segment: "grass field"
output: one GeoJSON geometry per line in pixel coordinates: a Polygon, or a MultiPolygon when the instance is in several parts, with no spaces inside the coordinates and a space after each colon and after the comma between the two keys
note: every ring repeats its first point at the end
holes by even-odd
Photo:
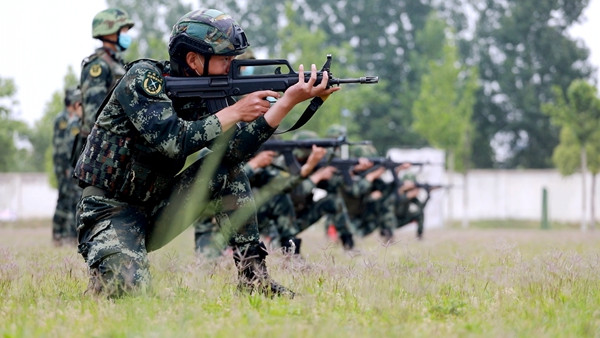
{"type": "Polygon", "coordinates": [[[599,231],[582,233],[567,226],[547,231],[506,225],[501,228],[478,224],[467,230],[457,228],[426,230],[423,242],[415,240],[413,227],[396,233],[394,244],[382,245],[375,236],[357,240],[358,252],[348,253],[326,239],[321,229],[313,229],[302,236],[304,261],[293,260],[275,251],[267,258],[271,274],[280,282],[299,292],[300,296],[292,300],[236,293],[236,270],[230,256],[213,262],[193,254],[192,232],[188,231],[165,248],[151,254],[153,289],[144,295],[113,300],[100,299],[82,294],[87,284],[86,267],[74,248],[55,248],[51,245],[49,221],[0,225],[0,336],[7,337],[403,337],[600,337],[600,235],[599,231]]]}

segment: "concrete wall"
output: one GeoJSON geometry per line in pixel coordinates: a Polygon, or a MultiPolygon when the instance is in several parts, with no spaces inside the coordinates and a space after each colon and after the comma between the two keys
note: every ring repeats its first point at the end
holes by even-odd
{"type": "MultiPolygon", "coordinates": [[[[577,174],[564,178],[555,170],[474,170],[469,173],[467,182],[468,196],[468,215],[471,220],[493,219],[504,220],[510,219],[541,220],[542,190],[545,186],[548,191],[548,207],[550,220],[579,223],[581,216],[582,187],[581,176],[577,174]]],[[[42,173],[10,174],[0,174],[0,221],[51,218],[56,205],[57,191],[49,186],[47,175],[42,173]]],[[[430,228],[443,226],[445,220],[451,219],[460,220],[464,214],[463,197],[465,186],[462,175],[449,175],[444,172],[443,166],[435,165],[410,168],[419,181],[435,184],[439,183],[446,184],[452,182],[453,188],[433,190],[426,212],[426,227],[430,228]]],[[[426,155],[419,158],[410,152],[400,153],[391,157],[398,161],[426,161],[437,163],[443,161],[443,153],[433,149],[425,151],[426,155]]],[[[586,191],[589,203],[591,189],[591,177],[588,177],[586,191]]],[[[600,201],[596,201],[596,209],[600,214],[600,201]]],[[[589,204],[586,208],[588,216],[590,209],[589,204]]],[[[600,191],[598,184],[596,190],[600,191]]]]}
{"type": "Polygon", "coordinates": [[[58,193],[56,189],[50,187],[47,174],[43,173],[4,173],[0,175],[0,221],[52,218],[56,204],[58,193]]]}

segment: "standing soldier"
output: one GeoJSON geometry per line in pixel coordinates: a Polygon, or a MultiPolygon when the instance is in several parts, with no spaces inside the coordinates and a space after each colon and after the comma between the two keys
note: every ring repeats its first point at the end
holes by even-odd
{"type": "Polygon", "coordinates": [[[127,33],[130,28],[134,26],[134,22],[130,18],[128,13],[121,9],[115,8],[110,8],[100,12],[94,17],[92,25],[92,37],[103,42],[101,46],[94,53],[83,60],[80,84],[83,97],[83,115],[80,133],[76,140],[73,163],[76,161],[95,122],[97,112],[105,98],[118,79],[122,77],[125,72],[121,52],[125,50],[130,46],[132,39],[127,33]]]}
{"type": "Polygon", "coordinates": [[[53,164],[58,186],[58,198],[53,220],[52,232],[53,242],[56,246],[60,246],[64,244],[76,244],[75,217],[75,209],[73,205],[74,198],[73,194],[76,185],[72,177],[72,168],[69,162],[74,138],[69,127],[69,123],[79,114],[81,114],[81,90],[73,88],[65,90],[65,100],[64,98],[65,109],[58,115],[54,121],[53,144],[53,164]]]}

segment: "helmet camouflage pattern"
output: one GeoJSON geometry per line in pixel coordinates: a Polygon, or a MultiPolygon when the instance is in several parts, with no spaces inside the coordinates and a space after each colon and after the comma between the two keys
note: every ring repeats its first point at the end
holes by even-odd
{"type": "Polygon", "coordinates": [[[341,136],[346,135],[346,128],[343,126],[338,124],[334,124],[329,127],[326,131],[326,133],[325,137],[328,138],[336,138],[341,136]]]}
{"type": "Polygon", "coordinates": [[[127,12],[121,9],[117,8],[111,8],[104,10],[95,15],[92,25],[92,37],[97,38],[103,36],[110,35],[118,32],[123,27],[128,27],[130,28],[134,26],[134,23],[129,16],[127,12]]]}
{"type": "Polygon", "coordinates": [[[188,13],[178,20],[172,29],[169,44],[169,54],[173,57],[177,57],[179,53],[186,53],[189,51],[194,51],[206,55],[222,55],[229,56],[243,54],[245,50],[249,45],[244,32],[237,22],[229,15],[216,9],[200,9],[188,13]]]}
{"type": "Polygon", "coordinates": [[[317,133],[313,131],[307,130],[301,130],[294,133],[292,140],[296,141],[317,139],[319,138],[317,133]]]}
{"type": "Polygon", "coordinates": [[[353,157],[373,157],[378,156],[378,153],[375,148],[371,145],[367,144],[362,144],[364,145],[355,145],[351,146],[351,153],[353,157]]]}
{"type": "Polygon", "coordinates": [[[77,102],[81,102],[82,100],[82,94],[81,90],[77,87],[73,88],[69,88],[65,89],[65,105],[68,106],[77,102]]]}

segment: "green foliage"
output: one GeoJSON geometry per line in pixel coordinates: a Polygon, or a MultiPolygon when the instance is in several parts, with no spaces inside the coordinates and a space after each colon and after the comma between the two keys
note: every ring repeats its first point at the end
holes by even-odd
{"type": "Polygon", "coordinates": [[[474,160],[477,167],[505,167],[542,168],[551,166],[551,154],[558,141],[559,130],[540,109],[541,104],[551,100],[553,85],[565,90],[574,79],[591,77],[592,68],[588,61],[589,51],[584,45],[569,36],[568,29],[579,20],[583,10],[590,0],[545,0],[535,1],[511,0],[502,2],[483,0],[473,0],[472,5],[478,16],[474,38],[470,43],[469,60],[477,63],[483,85],[478,95],[475,111],[476,130],[474,160]],[[500,133],[508,136],[509,159],[501,163],[497,163],[489,141],[500,133]]]}
{"type": "Polygon", "coordinates": [[[16,141],[22,139],[24,133],[27,129],[26,123],[15,120],[11,116],[14,108],[18,103],[14,97],[17,91],[16,87],[13,80],[0,77],[0,150],[0,172],[7,172],[18,171],[19,167],[19,162],[21,151],[17,148],[16,141]]]}
{"type": "MultiPolygon", "coordinates": [[[[458,53],[452,41],[446,41],[444,38],[442,54],[435,58],[428,60],[427,72],[422,77],[420,94],[413,106],[414,121],[413,128],[419,133],[433,146],[446,150],[449,156],[455,156],[455,161],[448,161],[455,164],[455,169],[462,172],[468,168],[468,164],[471,146],[469,137],[473,131],[472,117],[475,100],[475,93],[477,89],[477,69],[470,69],[464,66],[459,66],[458,53]]],[[[438,26],[438,31],[443,30],[443,26],[440,26],[440,20],[432,16],[430,20],[434,23],[425,26],[438,26]]]]}
{"type": "MultiPolygon", "coordinates": [[[[319,71],[326,60],[326,54],[332,54],[332,60],[331,71],[334,76],[340,78],[357,77],[362,76],[351,66],[356,62],[349,43],[343,43],[339,46],[333,46],[327,43],[327,36],[320,28],[312,28],[298,24],[293,21],[294,9],[288,1],[286,14],[288,25],[281,29],[277,35],[281,43],[281,54],[291,62],[297,72],[299,64],[304,64],[304,71],[310,71],[311,64],[315,64],[319,71]]],[[[368,108],[375,99],[381,103],[390,102],[390,97],[384,93],[378,95],[379,87],[386,84],[382,83],[374,85],[342,85],[342,90],[330,96],[311,120],[304,128],[317,132],[317,134],[324,135],[327,128],[333,124],[342,124],[347,126],[350,135],[354,134],[359,128],[353,122],[356,116],[368,108]]],[[[281,129],[288,129],[299,118],[308,104],[296,106],[282,124],[281,129]]]]}
{"type": "Polygon", "coordinates": [[[553,161],[562,175],[571,175],[581,166],[580,149],[586,147],[586,156],[589,160],[588,167],[594,174],[598,172],[599,141],[600,135],[600,100],[597,96],[596,88],[583,80],[576,80],[568,88],[566,98],[561,88],[554,86],[555,102],[542,105],[542,111],[548,115],[553,123],[561,127],[560,144],[554,149],[553,161]]]}
{"type": "Polygon", "coordinates": [[[125,54],[125,60],[132,61],[141,58],[150,58],[160,60],[168,60],[168,38],[172,27],[180,17],[192,10],[192,6],[188,4],[184,4],[178,0],[173,1],[163,0],[140,0],[136,1],[128,0],[107,0],[109,7],[118,7],[123,9],[128,12],[135,24],[132,30],[138,35],[132,44],[125,54]]]}

